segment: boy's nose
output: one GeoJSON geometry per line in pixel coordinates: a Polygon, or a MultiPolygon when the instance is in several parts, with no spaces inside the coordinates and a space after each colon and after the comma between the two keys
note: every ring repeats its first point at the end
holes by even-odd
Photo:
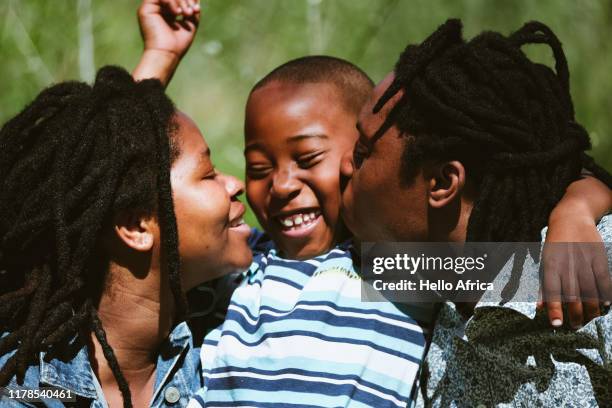
{"type": "Polygon", "coordinates": [[[279,171],[274,174],[271,189],[271,193],[274,197],[282,199],[292,198],[297,192],[298,194],[301,187],[301,182],[293,175],[291,170],[282,170],[284,171],[279,171]]]}
{"type": "Polygon", "coordinates": [[[347,178],[351,178],[354,170],[353,157],[352,151],[346,151],[341,159],[341,163],[340,170],[342,176],[347,178]]]}
{"type": "Polygon", "coordinates": [[[244,193],[245,187],[244,183],[240,180],[233,176],[223,173],[219,172],[217,175],[217,180],[222,183],[230,197],[234,198],[244,193]]]}

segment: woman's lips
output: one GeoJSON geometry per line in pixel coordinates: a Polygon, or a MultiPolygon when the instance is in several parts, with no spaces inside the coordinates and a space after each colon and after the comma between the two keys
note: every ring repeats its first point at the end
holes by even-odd
{"type": "Polygon", "coordinates": [[[229,230],[233,232],[236,232],[244,235],[249,236],[251,232],[251,229],[249,225],[244,222],[242,222],[242,223],[235,226],[230,226],[229,230]]]}
{"type": "Polygon", "coordinates": [[[242,233],[250,234],[250,226],[244,222],[243,217],[246,211],[245,205],[240,202],[232,202],[232,209],[231,213],[233,213],[230,219],[229,224],[229,230],[242,233]]]}
{"type": "Polygon", "coordinates": [[[236,218],[230,222],[230,228],[238,227],[239,226],[243,224],[244,224],[244,220],[242,216],[238,217],[240,218],[236,218]]]}
{"type": "Polygon", "coordinates": [[[230,227],[240,225],[243,221],[243,217],[246,211],[246,207],[241,202],[237,201],[232,201],[231,205],[229,217],[229,223],[230,227]]]}

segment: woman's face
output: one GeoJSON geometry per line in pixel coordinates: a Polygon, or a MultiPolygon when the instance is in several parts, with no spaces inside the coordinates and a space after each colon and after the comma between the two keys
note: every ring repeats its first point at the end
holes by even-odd
{"type": "Polygon", "coordinates": [[[216,171],[211,161],[210,150],[198,128],[190,118],[179,112],[175,119],[178,129],[175,137],[180,149],[180,154],[171,167],[171,181],[174,205],[177,223],[183,289],[188,290],[205,281],[239,270],[246,269],[253,258],[247,242],[251,230],[242,220],[246,208],[237,198],[244,190],[244,184],[235,178],[216,171]]]}

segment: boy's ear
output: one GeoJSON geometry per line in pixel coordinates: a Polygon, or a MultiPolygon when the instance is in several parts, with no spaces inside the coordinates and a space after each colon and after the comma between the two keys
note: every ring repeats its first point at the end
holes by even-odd
{"type": "Polygon", "coordinates": [[[137,251],[144,252],[150,251],[153,247],[155,239],[155,233],[156,223],[154,217],[144,215],[131,212],[125,212],[115,217],[114,230],[118,238],[129,247],[137,251]]]}
{"type": "Polygon", "coordinates": [[[429,181],[429,205],[433,208],[443,208],[462,194],[466,181],[466,177],[465,168],[461,162],[457,161],[450,161],[441,163],[433,167],[429,181]]]}

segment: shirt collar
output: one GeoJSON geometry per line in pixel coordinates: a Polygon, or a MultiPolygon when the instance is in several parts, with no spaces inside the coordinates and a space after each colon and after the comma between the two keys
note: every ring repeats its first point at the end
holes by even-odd
{"type": "Polygon", "coordinates": [[[169,336],[169,342],[170,346],[184,346],[186,341],[190,340],[192,338],[192,334],[186,322],[181,322],[172,331],[169,336]]]}
{"type": "MultiPolygon", "coordinates": [[[[165,385],[172,377],[176,372],[178,363],[187,357],[185,355],[193,345],[193,339],[191,331],[185,321],[176,326],[170,334],[168,340],[164,342],[160,350],[160,354],[158,358],[156,370],[157,370],[155,388],[151,402],[156,401],[165,385]]],[[[189,372],[195,372],[195,370],[188,369],[189,372]]],[[[188,360],[183,363],[188,366],[188,360]]]]}

